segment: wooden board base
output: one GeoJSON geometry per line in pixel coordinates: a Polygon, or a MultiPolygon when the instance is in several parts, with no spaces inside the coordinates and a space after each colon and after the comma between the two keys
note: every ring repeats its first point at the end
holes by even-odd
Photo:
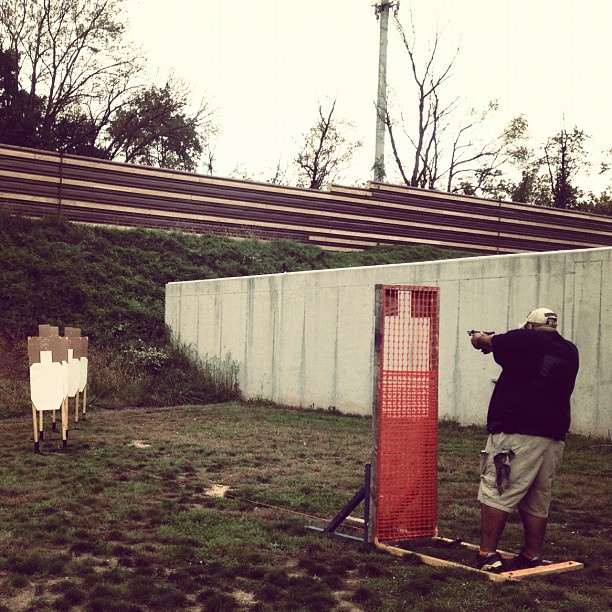
{"type": "Polygon", "coordinates": [[[511,579],[517,580],[533,576],[557,573],[561,573],[583,569],[584,565],[582,563],[574,561],[564,561],[566,562],[552,563],[536,567],[534,568],[505,572],[499,575],[507,576],[511,579]]]}
{"type": "MultiPolygon", "coordinates": [[[[534,576],[565,572],[578,570],[583,568],[583,564],[575,561],[567,561],[559,563],[549,563],[545,565],[533,568],[500,573],[494,573],[481,570],[459,563],[411,551],[381,543],[376,540],[373,544],[378,548],[395,556],[401,557],[408,556],[413,556],[418,558],[425,564],[438,567],[453,567],[486,575],[491,581],[499,581],[518,580],[534,576]]],[[[478,546],[471,544],[462,542],[461,545],[465,545],[468,548],[477,550],[478,546]]],[[[514,556],[511,552],[502,552],[503,558],[510,558],[514,556]]],[[[434,538],[445,541],[452,542],[443,538],[434,538]]]]}

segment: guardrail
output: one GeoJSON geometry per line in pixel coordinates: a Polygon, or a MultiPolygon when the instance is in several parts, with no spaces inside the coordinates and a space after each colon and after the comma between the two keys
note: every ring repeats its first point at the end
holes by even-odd
{"type": "Polygon", "coordinates": [[[380,244],[424,244],[488,254],[562,250],[606,246],[612,246],[612,218],[603,216],[371,182],[362,188],[333,185],[327,192],[208,176],[17,147],[0,144],[0,208],[32,216],[60,214],[71,221],[127,227],[139,226],[263,239],[286,238],[313,243],[325,248],[339,250],[361,250],[380,244]]]}

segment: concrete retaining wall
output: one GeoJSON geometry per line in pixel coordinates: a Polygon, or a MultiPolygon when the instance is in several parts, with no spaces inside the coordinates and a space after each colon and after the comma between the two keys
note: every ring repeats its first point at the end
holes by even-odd
{"type": "Polygon", "coordinates": [[[371,414],[374,319],[374,285],[381,284],[440,286],[440,342],[439,417],[452,418],[463,424],[484,424],[491,390],[500,370],[491,357],[472,350],[466,330],[473,328],[502,332],[516,327],[533,307],[548,306],[560,315],[560,333],[577,344],[581,355],[581,367],[574,394],[572,432],[607,436],[612,425],[612,247],[595,249],[481,257],[441,261],[172,283],[166,286],[166,320],[175,342],[192,347],[202,359],[231,359],[239,365],[239,384],[245,398],[265,398],[281,404],[304,407],[333,408],[346,413],[371,414]]]}

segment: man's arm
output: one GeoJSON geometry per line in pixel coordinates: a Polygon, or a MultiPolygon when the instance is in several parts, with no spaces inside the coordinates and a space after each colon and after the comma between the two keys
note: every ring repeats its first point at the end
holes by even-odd
{"type": "Polygon", "coordinates": [[[492,352],[493,348],[492,339],[494,334],[488,334],[484,332],[476,332],[471,335],[471,342],[474,348],[481,351],[486,354],[492,352]]]}

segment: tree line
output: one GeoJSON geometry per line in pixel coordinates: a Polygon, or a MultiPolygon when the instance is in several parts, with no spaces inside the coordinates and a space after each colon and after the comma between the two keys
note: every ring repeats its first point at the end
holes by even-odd
{"type": "MultiPolygon", "coordinates": [[[[0,5],[0,143],[190,171],[201,169],[213,174],[215,159],[213,143],[218,132],[214,110],[206,99],[192,108],[190,87],[172,74],[160,84],[152,84],[147,75],[145,59],[127,42],[122,0],[4,0],[0,5]]],[[[612,186],[599,195],[579,189],[577,176],[590,165],[586,147],[589,136],[576,126],[571,129],[562,128],[537,149],[530,144],[528,120],[523,115],[513,118],[500,134],[488,139],[490,119],[498,108],[498,101],[491,101],[482,109],[463,109],[459,98],[447,98],[445,88],[459,50],[448,60],[441,56],[441,33],[436,31],[425,54],[417,47],[414,21],[404,26],[395,15],[394,24],[406,53],[414,98],[387,105],[384,120],[395,174],[404,185],[612,215],[612,186]]],[[[318,103],[318,114],[311,128],[302,135],[290,168],[279,164],[266,182],[320,189],[341,178],[362,141],[354,136],[355,126],[337,115],[336,100],[318,103]]],[[[612,149],[602,157],[600,172],[609,171],[612,149]]]]}
{"type": "Polygon", "coordinates": [[[212,108],[203,100],[195,111],[189,111],[190,91],[186,85],[171,74],[161,85],[151,84],[147,78],[144,58],[125,40],[125,25],[122,19],[122,0],[4,0],[0,5],[0,140],[5,143],[107,159],[194,171],[206,151],[215,129],[212,108]]]}

